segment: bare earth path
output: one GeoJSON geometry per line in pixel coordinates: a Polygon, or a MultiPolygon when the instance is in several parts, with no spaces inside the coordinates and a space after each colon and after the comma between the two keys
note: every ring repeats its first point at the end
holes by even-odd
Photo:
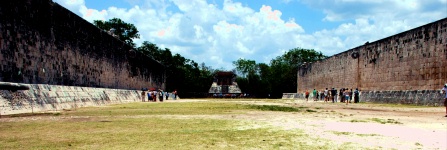
{"type": "MultiPolygon", "coordinates": [[[[399,106],[359,103],[361,104],[325,103],[320,101],[288,100],[278,100],[279,102],[251,101],[228,101],[230,102],[256,104],[259,105],[281,105],[299,107],[303,107],[317,112],[305,113],[297,113],[262,111],[254,111],[247,114],[219,117],[236,119],[261,123],[265,123],[285,130],[294,129],[303,129],[307,134],[324,139],[328,139],[338,144],[349,143],[357,144],[361,147],[367,147],[385,149],[447,149],[447,119],[444,115],[445,107],[427,107],[399,106]]],[[[195,101],[186,99],[179,101],[167,101],[170,102],[182,102],[195,101]]],[[[201,116],[217,118],[217,116],[201,116]]]]}

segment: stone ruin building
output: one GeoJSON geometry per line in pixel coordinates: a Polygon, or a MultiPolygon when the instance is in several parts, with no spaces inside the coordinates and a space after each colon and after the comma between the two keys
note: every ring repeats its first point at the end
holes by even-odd
{"type": "Polygon", "coordinates": [[[151,87],[165,89],[165,67],[157,61],[136,51],[130,46],[63,7],[51,0],[0,0],[0,89],[0,115],[38,111],[67,109],[86,106],[139,101],[140,94],[137,90],[146,87],[151,87]]]}
{"type": "Polygon", "coordinates": [[[236,95],[234,94],[238,95],[242,93],[240,88],[235,80],[236,79],[236,75],[232,72],[217,72],[216,74],[215,72],[213,83],[212,83],[208,93],[213,96],[225,96],[229,94],[231,94],[229,96],[236,95]]]}
{"type": "Polygon", "coordinates": [[[447,81],[447,18],[439,20],[383,39],[373,42],[369,42],[341,53],[332,56],[324,60],[302,65],[299,69],[297,80],[297,93],[284,93],[283,98],[302,97],[302,93],[306,90],[312,91],[313,89],[322,90],[326,88],[346,88],[353,89],[358,88],[362,91],[360,96],[360,100],[373,102],[430,105],[437,106],[443,104],[442,96],[439,91],[447,81]]]}

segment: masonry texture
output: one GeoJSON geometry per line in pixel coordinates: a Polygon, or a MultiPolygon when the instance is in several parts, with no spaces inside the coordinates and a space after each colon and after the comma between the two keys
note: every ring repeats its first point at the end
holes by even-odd
{"type": "MultiPolygon", "coordinates": [[[[363,92],[361,98],[365,101],[414,104],[431,105],[442,105],[442,96],[439,91],[447,81],[447,17],[438,21],[373,42],[366,42],[365,44],[330,57],[324,60],[312,63],[301,67],[298,72],[297,86],[297,93],[303,93],[307,90],[311,91],[314,89],[321,90],[334,87],[335,89],[345,88],[353,89],[358,88],[363,92]]],[[[288,98],[291,94],[285,94],[288,98]]]]}
{"type": "Polygon", "coordinates": [[[43,84],[23,84],[30,87],[30,90],[16,91],[0,90],[0,115],[5,115],[23,113],[29,113],[45,111],[59,111],[65,109],[74,109],[89,106],[96,106],[141,101],[140,91],[119,89],[97,88],[88,87],[70,86],[51,85],[43,84]]]}
{"type": "Polygon", "coordinates": [[[41,84],[75,86],[110,88],[119,89],[140,89],[144,87],[164,88],[165,79],[164,68],[160,63],[146,56],[141,55],[123,42],[111,36],[102,30],[61,6],[49,0],[1,0],[0,5],[0,81],[33,84],[41,84]]]}

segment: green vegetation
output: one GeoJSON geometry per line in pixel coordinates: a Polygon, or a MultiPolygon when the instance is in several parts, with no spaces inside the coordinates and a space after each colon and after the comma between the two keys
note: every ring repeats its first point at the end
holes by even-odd
{"type": "Polygon", "coordinates": [[[358,136],[364,137],[371,136],[382,136],[378,134],[355,134],[358,136]]]}
{"type": "Polygon", "coordinates": [[[336,131],[332,131],[332,133],[334,133],[336,135],[350,135],[354,133],[350,132],[344,132],[336,131]]]}
{"type": "Polygon", "coordinates": [[[358,120],[354,119],[349,122],[367,122],[369,121],[362,120],[358,120]]]}
{"type": "Polygon", "coordinates": [[[254,94],[260,97],[267,97],[270,92],[272,98],[277,98],[282,97],[282,93],[295,93],[297,85],[296,81],[298,69],[300,67],[306,63],[313,62],[327,58],[325,55],[312,49],[297,48],[293,48],[288,51],[282,55],[275,58],[270,61],[270,64],[261,63],[257,63],[253,60],[241,59],[233,61],[233,65],[236,67],[235,70],[244,76],[237,78],[238,85],[244,90],[254,94]]]}
{"type": "Polygon", "coordinates": [[[374,118],[369,119],[375,122],[377,122],[383,124],[389,123],[394,124],[402,124],[402,123],[397,121],[393,119],[388,119],[384,120],[386,119],[374,118]]]}
{"type": "Polygon", "coordinates": [[[291,107],[284,106],[272,105],[249,105],[248,107],[252,109],[257,109],[265,111],[276,111],[293,112],[298,112],[303,111],[299,108],[291,107]]]}
{"type": "Polygon", "coordinates": [[[135,26],[133,24],[127,23],[118,18],[113,18],[107,21],[97,20],[92,21],[94,22],[92,23],[99,28],[104,30],[106,31],[110,31],[111,29],[115,30],[113,32],[113,34],[117,36],[117,38],[132,46],[135,46],[134,42],[133,44],[133,39],[139,39],[140,35],[137,33],[139,32],[135,26]]]}

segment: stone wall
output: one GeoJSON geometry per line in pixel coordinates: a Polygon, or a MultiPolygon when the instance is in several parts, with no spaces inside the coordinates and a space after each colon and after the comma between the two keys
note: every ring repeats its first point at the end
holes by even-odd
{"type": "Polygon", "coordinates": [[[164,67],[156,61],[133,50],[133,48],[118,39],[111,36],[105,32],[61,6],[49,0],[1,0],[0,6],[0,81],[21,83],[76,86],[111,88],[120,89],[140,89],[144,87],[164,88],[165,78],[164,67]]]}
{"type": "Polygon", "coordinates": [[[141,101],[140,91],[132,90],[115,89],[101,88],[70,86],[51,85],[45,84],[23,84],[30,87],[30,90],[18,91],[13,92],[6,90],[0,90],[0,115],[5,115],[23,113],[27,113],[47,111],[60,111],[64,109],[75,109],[80,107],[95,106],[99,106],[111,104],[125,103],[141,101]]]}
{"type": "Polygon", "coordinates": [[[373,42],[366,42],[365,44],[330,57],[324,60],[302,66],[298,71],[297,88],[297,93],[303,93],[307,90],[311,91],[314,89],[321,90],[334,87],[337,89],[344,88],[359,88],[363,93],[364,98],[370,101],[421,104],[421,103],[428,104],[438,100],[427,101],[413,100],[408,96],[408,91],[418,93],[418,91],[437,91],[439,92],[422,92],[420,97],[434,98],[438,99],[441,95],[438,90],[447,82],[447,17],[438,21],[373,42]],[[392,98],[386,98],[382,96],[377,96],[377,93],[392,93],[392,98]]]}
{"type": "MultiPolygon", "coordinates": [[[[359,97],[360,102],[386,103],[410,104],[418,105],[435,106],[443,106],[443,99],[445,95],[440,93],[440,90],[415,90],[413,91],[361,91],[359,97]]],[[[283,93],[282,99],[300,99],[304,101],[305,97],[304,93],[283,93]]],[[[313,100],[314,96],[310,90],[309,100],[313,100]]],[[[340,98],[338,96],[338,102],[340,102],[340,98]]]]}

